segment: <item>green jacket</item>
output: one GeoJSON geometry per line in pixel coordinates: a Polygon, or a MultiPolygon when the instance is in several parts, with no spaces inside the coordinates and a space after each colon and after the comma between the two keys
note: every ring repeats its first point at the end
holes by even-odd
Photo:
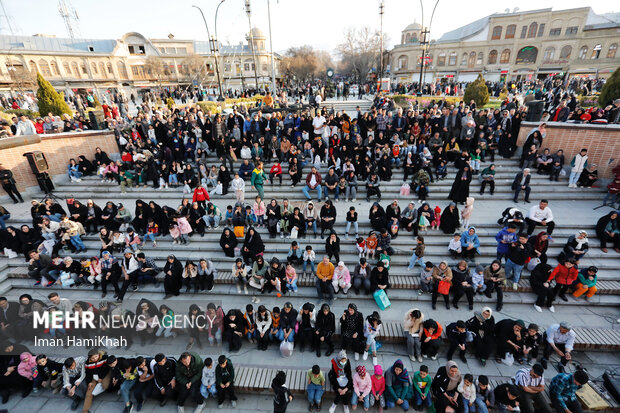
{"type": "Polygon", "coordinates": [[[590,280],[588,275],[587,273],[587,269],[584,269],[578,273],[578,281],[582,284],[587,287],[592,287],[596,285],[597,279],[596,274],[594,275],[593,280],[590,280]]]}
{"type": "Polygon", "coordinates": [[[176,363],[175,378],[179,385],[184,386],[191,382],[193,386],[196,385],[200,382],[202,374],[203,362],[201,358],[198,354],[192,352],[190,353],[191,359],[189,366],[185,366],[179,358],[178,362],[176,363]]]}
{"type": "Polygon", "coordinates": [[[256,168],[255,168],[252,173],[251,180],[251,185],[254,186],[260,185],[261,186],[263,185],[266,178],[266,177],[263,170],[260,170],[260,171],[256,168]]]}
{"type": "Polygon", "coordinates": [[[415,391],[422,395],[428,395],[430,390],[432,379],[428,373],[425,378],[422,378],[419,371],[414,373],[412,382],[414,387],[415,391]]]}

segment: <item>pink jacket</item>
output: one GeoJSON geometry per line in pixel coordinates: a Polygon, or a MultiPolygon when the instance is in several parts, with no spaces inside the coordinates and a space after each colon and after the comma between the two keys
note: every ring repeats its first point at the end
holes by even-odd
{"type": "Polygon", "coordinates": [[[371,379],[372,387],[372,391],[373,395],[378,396],[383,394],[385,390],[385,380],[384,376],[375,377],[377,376],[372,374],[371,379]]]}
{"type": "Polygon", "coordinates": [[[20,353],[20,358],[21,362],[19,364],[17,369],[19,374],[29,380],[33,380],[33,372],[37,365],[35,357],[31,354],[27,352],[20,353]]]}
{"type": "Polygon", "coordinates": [[[360,375],[356,372],[353,378],[353,385],[355,393],[357,394],[361,393],[363,398],[369,394],[371,390],[372,386],[371,377],[370,379],[370,374],[366,373],[363,379],[359,376],[360,375]]]}
{"type": "Polygon", "coordinates": [[[111,162],[104,170],[104,174],[107,173],[111,172],[114,173],[118,173],[118,166],[113,162],[111,162]]]}
{"type": "Polygon", "coordinates": [[[260,205],[256,202],[254,202],[253,207],[253,211],[256,216],[265,215],[266,211],[266,208],[264,203],[261,199],[260,205]]]}
{"type": "Polygon", "coordinates": [[[134,245],[140,245],[141,242],[139,237],[136,232],[134,235],[133,239],[131,238],[130,238],[129,234],[126,234],[125,238],[126,244],[127,246],[134,245]]]}
{"type": "Polygon", "coordinates": [[[343,270],[338,269],[341,267],[337,266],[334,271],[333,280],[338,280],[339,283],[348,284],[350,284],[351,280],[350,272],[349,271],[347,267],[346,268],[345,266],[343,270]]]}
{"type": "Polygon", "coordinates": [[[177,218],[177,225],[179,229],[181,234],[188,234],[192,232],[192,230],[191,226],[185,217],[181,217],[177,218]]]}

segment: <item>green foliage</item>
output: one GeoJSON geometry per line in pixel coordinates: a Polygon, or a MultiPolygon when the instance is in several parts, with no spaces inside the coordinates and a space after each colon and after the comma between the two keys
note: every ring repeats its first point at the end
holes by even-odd
{"type": "Polygon", "coordinates": [[[209,110],[213,113],[221,113],[221,107],[215,102],[204,101],[200,101],[196,103],[202,110],[206,114],[209,110]]]}
{"type": "Polygon", "coordinates": [[[44,79],[40,73],[37,73],[37,80],[38,86],[37,95],[39,110],[39,112],[46,115],[51,112],[53,115],[58,116],[65,114],[72,115],[72,111],[64,100],[63,95],[58,93],[48,81],[44,79]]]}
{"type": "Polygon", "coordinates": [[[98,108],[102,106],[97,96],[95,94],[93,97],[93,103],[96,109],[97,108],[98,108]]]}
{"type": "Polygon", "coordinates": [[[172,110],[173,106],[174,108],[175,103],[173,98],[170,97],[166,99],[166,104],[169,110],[172,110]]]}
{"type": "Polygon", "coordinates": [[[469,102],[473,99],[475,102],[477,107],[484,107],[488,103],[489,99],[489,92],[482,74],[479,74],[477,79],[473,82],[469,84],[466,88],[463,99],[465,102],[469,102]]]}
{"type": "Polygon", "coordinates": [[[601,107],[604,107],[610,104],[616,99],[620,98],[620,65],[606,82],[601,90],[601,92],[598,101],[601,107]]]}
{"type": "Polygon", "coordinates": [[[19,117],[24,115],[29,117],[29,118],[33,119],[40,116],[40,113],[38,112],[25,109],[7,109],[3,111],[7,114],[15,115],[15,116],[19,117]]]}

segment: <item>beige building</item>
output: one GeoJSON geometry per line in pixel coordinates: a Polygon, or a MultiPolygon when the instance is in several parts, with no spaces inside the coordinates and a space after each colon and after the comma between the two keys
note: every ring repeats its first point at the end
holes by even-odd
{"type": "MultiPolygon", "coordinates": [[[[81,89],[106,90],[122,90],[127,93],[133,90],[149,90],[160,86],[183,85],[200,85],[204,88],[212,89],[217,88],[215,58],[207,41],[175,39],[171,34],[168,39],[149,39],[136,32],[130,32],[118,39],[73,39],[42,35],[28,36],[0,36],[0,90],[25,91],[33,90],[32,79],[38,70],[57,89],[69,94],[81,89]]],[[[259,86],[270,85],[271,71],[270,54],[265,47],[266,37],[260,29],[254,27],[250,35],[246,35],[246,41],[237,45],[219,45],[219,67],[223,88],[255,87],[257,77],[259,86]],[[256,77],[254,70],[256,60],[256,77]]],[[[274,54],[277,76],[279,56],[274,54]]]]}
{"type": "MultiPolygon", "coordinates": [[[[481,72],[488,81],[511,80],[532,80],[562,73],[569,76],[608,77],[620,64],[620,55],[617,51],[620,40],[620,13],[595,14],[590,7],[562,10],[543,9],[528,11],[518,11],[493,14],[446,33],[437,40],[432,40],[427,53],[424,82],[441,80],[473,81],[481,72]]],[[[390,72],[393,82],[419,82],[421,50],[420,41],[422,26],[414,22],[402,31],[401,42],[390,51],[390,72]]]]}

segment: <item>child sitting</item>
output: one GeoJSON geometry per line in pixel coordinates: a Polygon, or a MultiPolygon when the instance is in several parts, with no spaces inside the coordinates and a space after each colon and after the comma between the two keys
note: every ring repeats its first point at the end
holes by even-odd
{"type": "Polygon", "coordinates": [[[297,241],[293,241],[291,244],[287,257],[287,261],[288,263],[297,264],[301,264],[303,261],[302,253],[300,249],[299,248],[297,241]]]}
{"type": "Polygon", "coordinates": [[[251,207],[248,205],[247,207],[246,205],[245,221],[245,225],[248,227],[256,225],[257,221],[257,219],[251,207]]]}
{"type": "Polygon", "coordinates": [[[113,251],[116,251],[121,252],[124,250],[125,242],[125,234],[119,231],[114,231],[113,234],[112,239],[113,251]]]}
{"type": "Polygon", "coordinates": [[[379,412],[382,413],[385,406],[385,400],[384,396],[385,386],[385,379],[383,375],[383,368],[379,365],[374,365],[374,375],[371,376],[371,385],[370,402],[370,406],[373,406],[378,400],[379,404],[379,412]]]}
{"type": "Polygon", "coordinates": [[[363,360],[367,360],[368,356],[368,351],[371,350],[373,357],[373,365],[377,365],[378,363],[376,355],[377,355],[377,348],[376,337],[379,335],[381,326],[381,320],[379,315],[377,311],[374,311],[371,315],[366,318],[364,325],[364,336],[366,339],[366,345],[365,350],[363,356],[363,360]]]}
{"type": "Polygon", "coordinates": [[[158,225],[152,220],[154,219],[149,218],[147,226],[147,231],[145,235],[142,244],[143,247],[146,243],[147,239],[151,240],[153,244],[153,247],[156,247],[157,245],[155,237],[158,235],[159,229],[158,225]]]}
{"type": "Polygon", "coordinates": [[[255,199],[252,210],[256,218],[257,227],[264,226],[265,226],[264,217],[265,217],[266,209],[265,205],[260,196],[257,196],[255,199]]]}
{"type": "Polygon", "coordinates": [[[374,231],[371,231],[365,241],[366,245],[365,251],[366,253],[366,259],[369,259],[371,256],[373,260],[374,259],[377,246],[378,246],[378,240],[376,235],[374,231]]]}
{"type": "Polygon", "coordinates": [[[305,275],[307,272],[307,266],[309,265],[311,269],[311,273],[314,274],[315,272],[315,261],[316,257],[315,253],[312,249],[312,245],[307,245],[304,252],[303,257],[303,274],[305,275]]]}
{"type": "Polygon", "coordinates": [[[484,282],[484,274],[483,276],[484,268],[482,265],[477,265],[475,269],[472,272],[472,285],[474,290],[474,294],[478,293],[482,294],[486,289],[486,285],[484,282]]]}
{"type": "Polygon", "coordinates": [[[434,266],[432,262],[427,261],[421,271],[420,276],[420,284],[419,295],[425,292],[431,292],[432,284],[432,275],[434,266]]]}
{"type": "Polygon", "coordinates": [[[449,252],[452,258],[454,259],[458,258],[461,254],[462,252],[462,248],[460,238],[461,240],[461,236],[459,233],[455,233],[452,239],[450,240],[449,245],[449,252]]]}
{"type": "Polygon", "coordinates": [[[364,238],[362,237],[357,237],[356,240],[356,247],[360,258],[364,257],[364,255],[366,251],[366,242],[364,238]]]}
{"type": "Polygon", "coordinates": [[[209,395],[214,398],[217,396],[216,374],[214,364],[212,358],[209,357],[205,359],[203,368],[202,373],[200,389],[200,393],[204,399],[208,399],[209,395]]]}
{"type": "Polygon", "coordinates": [[[442,180],[446,178],[447,174],[447,169],[446,162],[447,161],[443,160],[437,165],[436,170],[436,175],[438,180],[442,180]]]}
{"type": "Polygon", "coordinates": [[[413,391],[414,395],[413,400],[415,410],[422,410],[422,407],[425,406],[430,407],[432,404],[432,398],[430,393],[430,389],[432,381],[431,377],[428,374],[428,367],[425,365],[421,365],[420,370],[414,373],[412,382],[413,386],[413,391]]]}
{"type": "Polygon", "coordinates": [[[473,375],[469,373],[465,374],[462,382],[458,384],[457,391],[462,395],[463,403],[463,413],[469,413],[470,410],[474,411],[476,408],[472,408],[476,399],[476,389],[473,382],[473,375]]]}
{"type": "Polygon", "coordinates": [[[439,229],[440,224],[441,208],[438,206],[437,205],[434,209],[434,219],[431,224],[431,229],[435,229],[435,230],[439,229]]]}
{"type": "Polygon", "coordinates": [[[286,267],[285,273],[286,279],[286,287],[288,291],[296,292],[298,291],[297,282],[297,278],[296,271],[291,262],[289,262],[286,267]]]}
{"type": "Polygon", "coordinates": [[[228,205],[227,208],[225,215],[225,221],[227,226],[233,226],[233,210],[232,205],[228,205]]]}
{"type": "Polygon", "coordinates": [[[409,261],[408,270],[413,270],[418,263],[422,267],[424,264],[424,253],[425,249],[424,238],[421,236],[417,236],[417,244],[415,248],[411,248],[414,252],[411,257],[409,261]]]}

